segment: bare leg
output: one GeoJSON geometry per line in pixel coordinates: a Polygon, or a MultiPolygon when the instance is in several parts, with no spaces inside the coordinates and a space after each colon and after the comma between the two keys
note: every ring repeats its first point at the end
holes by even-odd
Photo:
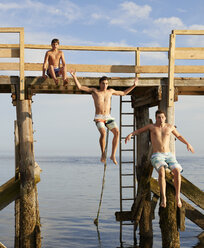
{"type": "Polygon", "coordinates": [[[176,193],[176,199],[177,205],[180,209],[182,207],[182,203],[180,197],[181,180],[180,171],[180,170],[176,168],[173,170],[174,178],[174,185],[176,193]]]}
{"type": "Polygon", "coordinates": [[[115,164],[117,165],[118,164],[115,157],[118,144],[119,138],[119,132],[118,128],[113,128],[111,131],[113,134],[114,135],[112,143],[112,153],[110,158],[114,163],[115,164]]]}
{"type": "Polygon", "coordinates": [[[64,83],[63,84],[64,86],[68,84],[67,72],[66,67],[67,66],[63,67],[60,69],[60,73],[62,76],[64,83]]]}
{"type": "Polygon", "coordinates": [[[58,85],[58,80],[55,74],[54,70],[54,66],[52,65],[50,65],[49,68],[49,72],[51,76],[55,82],[56,85],[58,85]]]}
{"type": "Polygon", "coordinates": [[[105,146],[106,140],[106,132],[105,128],[100,128],[99,130],[100,134],[99,143],[100,143],[101,151],[101,162],[104,163],[106,162],[105,146]]]}
{"type": "Polygon", "coordinates": [[[161,197],[161,202],[160,206],[165,208],[166,206],[166,188],[165,173],[165,169],[163,165],[159,170],[158,174],[159,174],[158,180],[160,189],[161,197]]]}

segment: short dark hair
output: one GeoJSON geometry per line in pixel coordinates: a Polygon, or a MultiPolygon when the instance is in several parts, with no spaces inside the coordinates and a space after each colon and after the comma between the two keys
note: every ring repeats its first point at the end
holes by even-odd
{"type": "Polygon", "coordinates": [[[59,39],[55,38],[51,41],[51,44],[58,43],[59,45],[59,39]]]}
{"type": "Polygon", "coordinates": [[[166,118],[166,113],[165,112],[161,110],[157,110],[155,113],[155,117],[159,114],[164,114],[166,118]]]}
{"type": "Polygon", "coordinates": [[[107,76],[104,76],[99,79],[99,84],[104,81],[109,79],[108,78],[107,76]]]}

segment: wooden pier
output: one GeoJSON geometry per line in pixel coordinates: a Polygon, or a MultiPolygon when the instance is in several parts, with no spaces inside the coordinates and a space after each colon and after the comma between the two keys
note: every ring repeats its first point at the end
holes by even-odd
{"type": "MultiPolygon", "coordinates": [[[[0,62],[0,71],[5,71],[6,75],[0,75],[0,93],[11,93],[12,102],[16,109],[15,142],[15,149],[16,164],[14,172],[15,177],[0,187],[0,196],[4,195],[5,201],[0,201],[0,210],[16,199],[16,227],[15,248],[28,247],[41,247],[39,215],[37,192],[36,180],[35,171],[35,163],[33,143],[32,116],[32,97],[36,94],[87,94],[77,89],[71,77],[67,86],[63,86],[62,79],[57,87],[53,80],[48,78],[45,80],[41,77],[24,76],[25,71],[42,71],[42,63],[24,63],[25,49],[50,49],[50,45],[40,45],[24,44],[24,28],[0,28],[0,33],[16,33],[19,37],[19,44],[0,44],[0,58],[10,58],[9,62],[0,62]],[[19,71],[19,76],[9,75],[9,71],[19,71]],[[12,58],[19,58],[19,62],[10,62],[12,58]]],[[[67,64],[67,70],[74,69],[78,72],[86,72],[90,76],[79,77],[80,84],[93,87],[98,87],[99,77],[90,77],[91,73],[105,73],[110,75],[109,86],[115,89],[124,89],[132,85],[133,79],[130,74],[138,75],[139,79],[138,87],[132,92],[131,103],[134,110],[133,117],[136,121],[132,129],[138,128],[145,124],[149,123],[149,108],[155,106],[166,112],[168,122],[174,125],[174,102],[178,100],[178,95],[204,95],[204,77],[200,77],[204,71],[204,66],[175,65],[175,60],[204,60],[204,47],[176,47],[176,35],[204,35],[204,30],[173,30],[170,36],[169,47],[107,47],[73,46],[60,46],[61,50],[79,51],[130,52],[135,55],[135,63],[131,65],[101,65],[67,64]],[[166,53],[168,57],[168,65],[140,65],[140,55],[145,52],[166,53]],[[198,77],[175,77],[175,74],[198,74],[198,77]],[[114,72],[114,77],[110,76],[114,72]],[[140,76],[145,73],[145,77],[140,76]]],[[[116,218],[120,223],[121,231],[120,242],[123,243],[122,232],[126,221],[133,223],[134,234],[138,225],[140,229],[140,245],[153,238],[152,221],[156,204],[160,194],[158,188],[157,181],[151,178],[152,168],[150,161],[151,150],[148,133],[137,137],[137,147],[133,146],[133,160],[132,165],[133,171],[131,180],[134,182],[132,196],[132,207],[126,211],[123,207],[124,194],[122,188],[122,162],[120,158],[120,212],[116,213],[116,218]],[[135,182],[137,177],[138,184],[137,193],[135,182]],[[154,194],[152,198],[151,191],[154,194]]],[[[167,173],[167,199],[169,203],[165,209],[160,207],[160,223],[163,247],[175,248],[180,247],[179,230],[184,230],[184,211],[179,211],[182,216],[178,217],[178,210],[176,206],[171,176],[167,173]]],[[[182,177],[182,193],[203,210],[204,204],[204,193],[182,177]]],[[[204,215],[189,204],[183,201],[183,205],[186,210],[186,217],[200,227],[204,229],[204,215]]],[[[171,151],[174,152],[174,139],[171,139],[171,151]]],[[[122,157],[122,149],[120,145],[120,157],[122,157]]]]}

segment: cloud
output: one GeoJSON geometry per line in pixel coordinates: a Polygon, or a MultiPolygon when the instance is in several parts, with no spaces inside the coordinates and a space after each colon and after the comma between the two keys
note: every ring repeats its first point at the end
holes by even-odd
{"type": "Polygon", "coordinates": [[[137,23],[138,20],[148,19],[149,17],[149,15],[152,9],[149,5],[145,5],[141,6],[136,4],[136,3],[130,1],[126,1],[122,3],[121,3],[119,7],[110,19],[109,23],[112,25],[122,25],[123,27],[127,27],[129,31],[134,32],[136,32],[136,29],[135,29],[131,26],[136,23],[137,23]]]}
{"type": "Polygon", "coordinates": [[[28,0],[21,0],[18,5],[14,2],[0,4],[0,21],[7,26],[11,26],[13,25],[18,26],[22,26],[26,27],[27,26],[31,27],[32,26],[39,27],[47,25],[49,29],[50,25],[56,25],[64,23],[64,24],[71,23],[81,18],[82,14],[81,9],[77,5],[72,2],[68,0],[61,0],[55,5],[50,3],[46,4],[40,1],[28,0]],[[7,20],[7,22],[4,21],[7,20]]]}
{"type": "Polygon", "coordinates": [[[6,3],[6,4],[4,3],[0,3],[0,10],[6,11],[5,10],[7,11],[8,10],[14,9],[18,9],[23,8],[21,5],[14,2],[15,3],[6,3]]]}
{"type": "Polygon", "coordinates": [[[185,26],[180,18],[176,17],[171,17],[169,18],[159,18],[154,21],[154,23],[162,28],[169,29],[184,29],[185,27],[185,26]]]}

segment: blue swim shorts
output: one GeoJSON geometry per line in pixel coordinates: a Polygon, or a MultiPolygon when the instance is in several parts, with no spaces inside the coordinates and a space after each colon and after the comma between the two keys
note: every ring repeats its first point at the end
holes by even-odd
{"type": "Polygon", "coordinates": [[[183,170],[181,166],[176,159],[174,155],[170,152],[165,153],[161,153],[157,152],[159,153],[153,153],[151,157],[151,162],[153,166],[157,171],[158,172],[161,167],[164,166],[165,168],[169,168],[171,171],[175,169],[176,168],[180,169],[180,172],[184,171],[183,170]]]}
{"type": "MultiPolygon", "coordinates": [[[[59,75],[60,69],[61,68],[54,68],[54,70],[56,77],[59,77],[60,73],[59,75]]],[[[51,78],[52,77],[49,71],[49,68],[47,71],[47,75],[51,78]]]]}

